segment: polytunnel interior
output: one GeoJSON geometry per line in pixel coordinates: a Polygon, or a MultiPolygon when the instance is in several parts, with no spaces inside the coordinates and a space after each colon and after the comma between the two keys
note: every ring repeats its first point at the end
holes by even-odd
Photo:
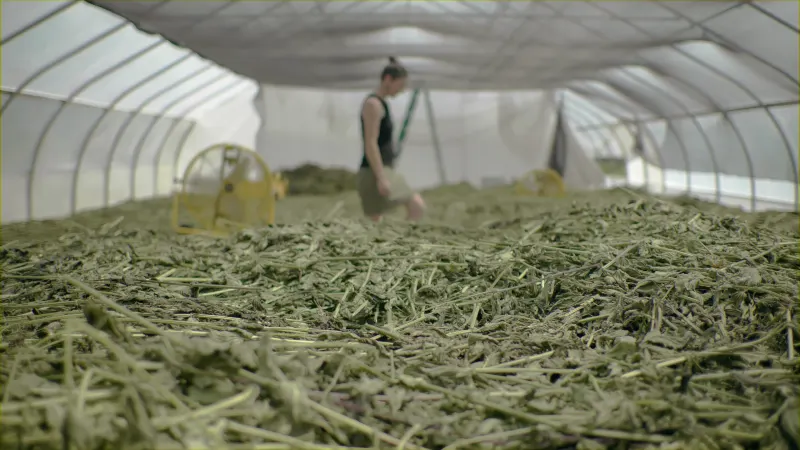
{"type": "Polygon", "coordinates": [[[798,3],[793,1],[124,1],[8,1],[1,3],[2,285],[2,443],[21,448],[310,448],[501,449],[798,448],[798,209],[798,3]],[[271,171],[289,179],[288,196],[273,202],[275,222],[215,238],[177,233],[174,221],[186,177],[207,148],[221,144],[253,150],[271,171]],[[421,224],[408,224],[399,212],[376,224],[364,219],[356,187],[363,148],[358,111],[392,55],[409,71],[407,90],[389,100],[396,148],[402,151],[394,168],[428,204],[421,224]],[[517,181],[547,169],[555,171],[567,192],[557,198],[528,193],[517,181]]]}

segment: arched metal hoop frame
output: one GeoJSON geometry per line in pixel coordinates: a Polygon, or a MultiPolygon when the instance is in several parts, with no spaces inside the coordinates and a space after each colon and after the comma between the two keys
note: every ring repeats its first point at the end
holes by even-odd
{"type": "MultiPolygon", "coordinates": [[[[745,85],[718,68],[687,52],[677,45],[671,43],[670,48],[739,88],[768,115],[782,141],[787,153],[789,163],[793,165],[794,183],[794,204],[798,205],[798,169],[788,137],[770,108],[762,102],[752,90],[745,85]]],[[[698,86],[691,83],[688,79],[672,74],[661,74],[662,78],[672,78],[686,86],[696,95],[700,96],[713,105],[717,112],[721,113],[724,120],[728,123],[741,144],[748,167],[751,189],[751,209],[755,211],[757,204],[757,197],[752,154],[741,133],[724,109],[719,105],[698,86]]],[[[691,119],[705,143],[715,171],[715,201],[720,202],[721,194],[719,165],[716,157],[719,149],[715,149],[710,140],[697,119],[698,114],[692,114],[686,105],[679,105],[681,109],[685,111],[687,118],[691,119]]],[[[616,14],[599,4],[590,2],[589,4],[616,19],[623,21],[628,25],[649,37],[654,37],[648,30],[616,14]]],[[[659,2],[659,4],[693,25],[709,31],[702,23],[712,18],[707,18],[703,21],[695,21],[672,8],[667,7],[659,2]]],[[[762,63],[781,73],[795,84],[798,80],[770,64],[765,60],[748,52],[752,56],[762,63]]],[[[758,6],[756,9],[785,26],[788,26],[758,6]]],[[[662,90],[656,89],[676,104],[680,104],[662,90]]],[[[740,3],[730,8],[732,9],[745,5],[740,3]]],[[[668,125],[672,127],[670,120],[666,118],[668,125]]],[[[797,32],[796,28],[790,27],[793,31],[797,32]]],[[[674,134],[679,137],[678,133],[673,130],[674,134]]],[[[729,12],[729,8],[722,12],[729,12]]],[[[710,32],[718,37],[716,33],[710,32]]],[[[729,45],[728,41],[724,42],[729,45]]]]}
{"type": "MultiPolygon", "coordinates": [[[[249,80],[240,78],[204,96],[186,107],[175,110],[183,102],[221,80],[223,76],[216,77],[174,100],[154,116],[145,113],[145,108],[173,90],[195,79],[214,65],[209,66],[187,75],[149,97],[128,117],[124,125],[118,129],[105,163],[105,186],[102,204],[109,204],[111,169],[121,140],[130,124],[138,117],[150,115],[150,121],[134,147],[133,162],[130,172],[130,197],[136,197],[136,174],[144,146],[158,123],[168,120],[172,122],[160,143],[154,159],[154,192],[159,192],[158,171],[168,141],[189,115],[209,102],[237,90],[249,80]]],[[[638,82],[686,113],[680,117],[652,117],[638,121],[644,124],[664,120],[668,132],[674,137],[684,158],[687,177],[687,192],[692,194],[690,152],[700,149],[689,149],[671,121],[678,119],[690,119],[702,138],[715,171],[715,197],[719,202],[721,195],[718,158],[720,154],[696,118],[712,114],[720,114],[741,144],[748,167],[751,190],[751,208],[755,209],[758,201],[753,163],[753,149],[749,148],[736,124],[730,119],[729,113],[739,110],[725,110],[718,105],[695,84],[675,73],[660,73],[661,78],[674,81],[714,106],[715,111],[694,113],[687,106],[672,98],[666,90],[629,72],[625,72],[629,78],[636,78],[638,82]]],[[[109,76],[124,69],[138,59],[167,42],[162,40],[131,55],[127,58],[88,80],[67,96],[48,120],[34,147],[32,164],[28,173],[27,196],[27,217],[33,219],[33,191],[41,151],[55,124],[70,103],[92,86],[109,76]]],[[[782,20],[758,5],[748,2],[740,2],[701,21],[692,19],[664,1],[655,1],[658,5],[700,29],[716,43],[744,54],[771,68],[795,85],[799,82],[796,77],[782,70],[763,58],[744,49],[707,27],[704,23],[719,15],[740,7],[749,7],[770,17],[777,24],[798,32],[796,27],[782,20]]],[[[768,116],[785,147],[789,162],[793,166],[795,205],[798,204],[798,170],[790,140],[771,108],[785,104],[764,104],[750,88],[721,70],[685,51],[676,45],[671,45],[672,49],[740,88],[757,105],[746,110],[763,110],[768,116]]],[[[70,212],[76,212],[80,173],[87,149],[104,118],[123,100],[171,68],[176,66],[194,53],[190,53],[159,69],[144,80],[127,89],[114,99],[92,126],[83,141],[73,179],[70,212]]],[[[80,53],[119,32],[129,24],[126,19],[102,32],[90,41],[82,44],[38,70],[18,86],[0,108],[0,116],[14,106],[16,98],[32,83],[80,53]]],[[[0,41],[0,47],[45,24],[50,20],[82,2],[71,1],[54,9],[30,24],[0,41]]],[[[603,124],[591,119],[592,113],[587,111],[576,115],[573,109],[568,116],[578,125],[577,129],[605,128],[608,134],[613,124],[603,124]]],[[[651,37],[647,30],[594,2],[583,2],[628,25],[651,37]]],[[[178,140],[174,158],[174,170],[195,124],[191,122],[178,140]]],[[[191,28],[210,20],[235,2],[223,4],[186,27],[191,28]]],[[[606,41],[611,40],[605,35],[582,25],[580,21],[553,10],[562,19],[567,20],[606,41]]],[[[664,158],[658,145],[647,125],[639,128],[650,137],[663,167],[664,158]]],[[[644,104],[622,86],[606,84],[638,104],[644,104]]],[[[150,6],[146,12],[151,14],[172,0],[163,0],[150,6]]],[[[493,70],[499,61],[492,61],[483,70],[493,70]]],[[[502,45],[508,45],[517,30],[512,31],[502,45]]],[[[621,147],[622,139],[617,134],[616,139],[621,147]]],[[[251,21],[258,21],[261,17],[257,14],[251,21]]],[[[644,59],[643,66],[650,68],[644,59]]],[[[596,136],[601,131],[592,131],[596,136]]],[[[616,117],[608,111],[598,109],[616,117]]],[[[589,98],[581,96],[593,104],[589,98]]]]}
{"type": "MultiPolygon", "coordinates": [[[[669,93],[658,86],[627,72],[628,77],[636,78],[637,82],[649,88],[657,95],[681,109],[686,114],[679,118],[690,119],[698,131],[704,142],[715,172],[715,198],[718,203],[721,199],[720,174],[716,151],[707,134],[698,121],[698,117],[716,113],[721,114],[723,119],[730,127],[743,150],[750,179],[750,209],[755,210],[758,202],[753,161],[753,154],[735,123],[730,119],[729,114],[732,110],[726,110],[716,104],[703,90],[686,79],[675,74],[659,74],[663,80],[673,79],[685,86],[695,95],[700,95],[705,101],[714,106],[714,111],[698,113],[692,113],[688,107],[674,99],[669,93]]],[[[740,88],[757,105],[746,110],[761,109],[766,113],[776,130],[785,148],[789,163],[793,168],[795,189],[793,189],[795,209],[800,208],[799,192],[800,184],[798,168],[789,139],[770,108],[779,105],[765,105],[751,89],[728,74],[687,52],[673,43],[670,48],[740,88]]],[[[696,27],[701,29],[716,42],[749,56],[780,74],[792,83],[797,84],[797,79],[759,56],[742,48],[705,26],[704,23],[722,14],[743,6],[750,6],[771,18],[780,26],[785,26],[797,33],[797,28],[779,19],[762,8],[748,2],[741,2],[734,5],[700,21],[694,20],[662,1],[656,1],[655,3],[696,27]]],[[[674,137],[684,158],[687,181],[686,189],[688,194],[692,194],[691,174],[692,170],[688,154],[690,150],[671,122],[678,118],[662,116],[647,120],[641,130],[650,132],[646,124],[664,119],[668,132],[674,137]]],[[[622,22],[649,37],[654,37],[652,33],[628,19],[613,12],[596,2],[582,2],[601,11],[609,16],[622,22]]],[[[611,42],[609,37],[585,26],[578,20],[572,19],[568,16],[560,17],[607,42],[611,42]]],[[[632,98],[638,104],[646,104],[637,100],[634,95],[626,92],[626,97],[632,98]]],[[[644,61],[642,65],[657,73],[644,61]]],[[[618,91],[624,90],[621,86],[612,86],[618,91]]]]}
{"type": "MultiPolygon", "coordinates": [[[[150,117],[150,123],[135,144],[131,172],[131,198],[135,196],[136,172],[142,150],[155,126],[162,121],[173,120],[158,148],[154,161],[161,161],[167,143],[179,124],[187,122],[186,118],[209,102],[238,90],[248,80],[226,71],[176,98],[155,115],[145,113],[145,109],[169,93],[194,80],[203,73],[217,66],[209,62],[204,67],[179,79],[145,99],[128,117],[116,133],[106,160],[102,206],[108,206],[111,180],[110,171],[122,137],[129,126],[137,117],[150,117]],[[226,77],[235,79],[221,88],[217,89],[175,112],[177,106],[226,77]]],[[[168,44],[167,40],[162,39],[141,49],[85,81],[61,100],[55,112],[47,120],[33,148],[32,163],[28,172],[26,195],[26,215],[29,220],[34,219],[33,190],[39,175],[38,167],[44,145],[51,137],[51,131],[68,106],[91,87],[128,67],[139,59],[168,44]]],[[[74,214],[77,209],[77,196],[80,185],[80,177],[87,151],[98,129],[108,115],[112,113],[121,102],[165,73],[193,56],[193,52],[189,51],[172,62],[160,68],[118,94],[91,125],[81,144],[76,167],[72,175],[70,202],[70,212],[74,214]]],[[[52,72],[72,58],[121,32],[131,23],[123,18],[120,23],[111,25],[97,36],[81,44],[38,70],[22,81],[14,91],[8,92],[9,96],[0,109],[0,117],[13,106],[15,99],[24,93],[25,88],[46,74],[52,72]]],[[[1,41],[0,46],[11,42],[43,25],[82,2],[72,1],[56,8],[1,41]]],[[[190,29],[212,19],[221,12],[236,3],[230,1],[211,11],[185,28],[190,29]]],[[[175,152],[179,156],[195,124],[191,121],[183,135],[178,140],[178,148],[175,152]]],[[[172,0],[162,0],[148,7],[145,14],[152,14],[172,0]]],[[[158,188],[158,169],[154,174],[154,193],[158,188]]],[[[260,17],[256,16],[249,21],[257,21],[260,17]]]]}

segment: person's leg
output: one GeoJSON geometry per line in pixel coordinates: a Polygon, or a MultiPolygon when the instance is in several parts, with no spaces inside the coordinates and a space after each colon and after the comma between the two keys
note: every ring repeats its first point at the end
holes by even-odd
{"type": "Polygon", "coordinates": [[[367,169],[361,169],[358,174],[358,191],[361,201],[362,211],[365,216],[376,223],[381,221],[386,208],[387,199],[383,198],[378,191],[374,176],[371,170],[367,169]]]}
{"type": "Polygon", "coordinates": [[[413,221],[417,221],[421,219],[425,210],[425,204],[420,195],[412,190],[402,175],[392,169],[383,169],[389,181],[391,193],[389,202],[390,206],[386,209],[402,206],[405,206],[407,213],[407,219],[413,221]]]}
{"type": "Polygon", "coordinates": [[[411,196],[411,198],[406,202],[407,216],[408,220],[413,221],[419,221],[423,217],[426,207],[425,203],[420,194],[416,193],[411,196]]]}

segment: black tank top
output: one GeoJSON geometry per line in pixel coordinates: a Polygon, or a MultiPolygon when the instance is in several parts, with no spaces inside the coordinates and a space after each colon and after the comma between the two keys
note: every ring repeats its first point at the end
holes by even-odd
{"type": "MultiPolygon", "coordinates": [[[[388,104],[384,99],[373,93],[368,96],[367,99],[374,97],[379,99],[384,108],[384,116],[381,120],[377,142],[383,165],[390,168],[393,167],[395,157],[393,145],[393,124],[388,104]]],[[[362,153],[361,168],[369,168],[370,166],[366,156],[366,152],[363,114],[360,115],[362,138],[362,153]]]]}

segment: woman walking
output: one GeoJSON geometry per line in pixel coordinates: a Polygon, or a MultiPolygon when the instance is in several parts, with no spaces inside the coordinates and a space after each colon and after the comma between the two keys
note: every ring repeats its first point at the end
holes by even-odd
{"type": "Polygon", "coordinates": [[[418,193],[412,191],[402,176],[394,170],[395,155],[393,135],[393,124],[388,104],[386,99],[398,95],[405,87],[408,75],[407,71],[395,58],[389,57],[389,63],[383,70],[379,87],[374,93],[370,94],[362,105],[361,116],[361,123],[363,146],[363,154],[358,175],[358,189],[364,214],[377,222],[388,212],[398,206],[405,205],[408,219],[414,221],[421,219],[425,208],[424,201],[418,193]]]}

